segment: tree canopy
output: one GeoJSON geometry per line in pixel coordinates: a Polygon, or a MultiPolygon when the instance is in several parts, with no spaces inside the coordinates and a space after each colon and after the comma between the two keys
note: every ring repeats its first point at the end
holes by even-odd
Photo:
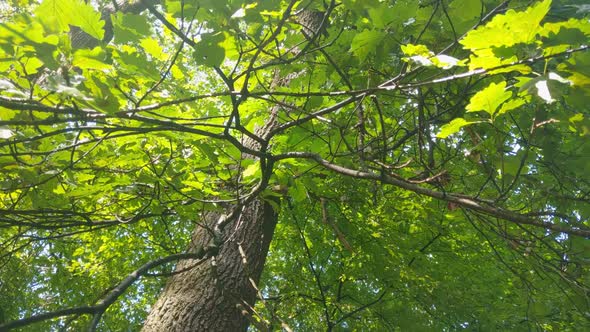
{"type": "Polygon", "coordinates": [[[590,328],[590,102],[589,6],[582,0],[505,1],[487,0],[374,0],[288,1],[180,0],[149,1],[11,0],[0,6],[0,329],[139,331],[165,283],[180,260],[212,261],[233,235],[187,253],[193,229],[206,229],[215,240],[219,231],[230,232],[246,208],[257,199],[270,204],[279,216],[261,280],[251,279],[259,301],[244,310],[252,329],[305,331],[508,330],[573,331],[590,328]],[[221,216],[215,227],[204,226],[203,217],[214,212],[221,216]]]}

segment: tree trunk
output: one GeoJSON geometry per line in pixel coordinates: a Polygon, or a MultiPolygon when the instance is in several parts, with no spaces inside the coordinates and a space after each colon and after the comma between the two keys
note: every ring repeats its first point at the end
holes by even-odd
{"type": "MultiPolygon", "coordinates": [[[[254,306],[256,298],[256,290],[251,280],[257,283],[261,275],[277,220],[277,214],[269,203],[258,198],[244,208],[240,216],[231,224],[226,225],[223,232],[223,243],[217,256],[196,267],[191,268],[196,262],[192,260],[181,261],[176,268],[176,272],[185,271],[172,276],[146,319],[142,332],[179,331],[246,331],[249,321],[246,314],[249,308],[254,306]]],[[[205,246],[212,241],[211,234],[203,227],[197,225],[189,251],[193,251],[200,247],[205,246]]],[[[202,221],[211,227],[220,216],[215,213],[207,213],[202,221]]]]}
{"type": "MultiPolygon", "coordinates": [[[[257,196],[252,202],[244,206],[240,215],[223,228],[222,241],[219,253],[202,264],[197,266],[195,260],[187,260],[179,262],[172,277],[168,281],[166,287],[153,307],[143,326],[142,332],[179,331],[246,331],[251,321],[251,315],[257,296],[257,287],[265,262],[278,217],[271,204],[257,196]]],[[[222,215],[216,213],[206,213],[195,230],[188,250],[193,252],[212,243],[213,239],[210,231],[222,215]]],[[[324,14],[314,11],[304,10],[297,14],[297,19],[303,27],[306,38],[310,39],[321,30],[324,14]]],[[[254,131],[256,135],[267,141],[268,135],[278,124],[279,104],[271,108],[266,124],[254,131]]],[[[290,80],[306,71],[305,70],[282,77],[277,70],[270,89],[289,84],[290,80]]],[[[241,143],[246,147],[255,150],[261,150],[260,142],[247,138],[241,143]]]]}

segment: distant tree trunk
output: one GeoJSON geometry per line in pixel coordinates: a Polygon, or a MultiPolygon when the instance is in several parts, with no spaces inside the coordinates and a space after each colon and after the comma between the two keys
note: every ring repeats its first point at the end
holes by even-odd
{"type": "MultiPolygon", "coordinates": [[[[185,271],[171,277],[145,322],[142,331],[146,332],[175,331],[246,331],[249,321],[243,311],[254,306],[256,298],[256,291],[250,279],[257,283],[261,275],[277,220],[277,214],[269,203],[257,198],[242,210],[241,216],[224,228],[222,246],[218,255],[201,265],[191,268],[195,261],[186,260],[179,263],[175,271],[185,271]]],[[[205,246],[213,239],[205,228],[197,226],[189,251],[193,251],[200,246],[205,246]]],[[[214,213],[208,213],[202,221],[210,225],[214,224],[220,216],[214,213]]]]}

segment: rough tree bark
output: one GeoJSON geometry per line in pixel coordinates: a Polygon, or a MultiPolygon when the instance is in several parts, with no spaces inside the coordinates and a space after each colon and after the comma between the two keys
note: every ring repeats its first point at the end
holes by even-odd
{"type": "MultiPolygon", "coordinates": [[[[249,325],[248,316],[249,309],[254,306],[256,299],[256,290],[251,282],[258,282],[261,274],[277,220],[277,214],[269,204],[258,198],[243,208],[239,218],[226,226],[223,232],[223,243],[220,252],[204,264],[191,268],[195,261],[186,260],[179,263],[175,271],[185,271],[171,277],[145,322],[143,331],[245,331],[249,325]]],[[[203,227],[197,225],[189,251],[193,251],[202,246],[206,246],[213,240],[209,232],[203,227]]],[[[203,221],[212,227],[219,217],[217,213],[206,213],[203,221]]]]}
{"type": "MultiPolygon", "coordinates": [[[[188,251],[193,253],[216,244],[221,248],[218,253],[203,264],[196,265],[198,261],[190,260],[180,261],[175,270],[176,274],[171,277],[147,318],[142,329],[143,332],[171,331],[246,331],[251,322],[252,313],[257,297],[257,285],[261,275],[277,221],[278,214],[269,202],[260,197],[256,198],[239,208],[239,212],[222,230],[221,239],[216,239],[213,231],[220,218],[226,218],[237,206],[227,206],[225,211],[204,213],[194,231],[188,251]]],[[[254,133],[263,139],[277,124],[278,107],[272,107],[267,123],[254,133]]],[[[246,139],[241,143],[250,149],[259,150],[261,145],[252,139],[246,139]]],[[[277,75],[272,85],[285,84],[277,75]]],[[[244,158],[255,158],[246,154],[244,158]]],[[[275,206],[280,203],[276,199],[275,206]]]]}

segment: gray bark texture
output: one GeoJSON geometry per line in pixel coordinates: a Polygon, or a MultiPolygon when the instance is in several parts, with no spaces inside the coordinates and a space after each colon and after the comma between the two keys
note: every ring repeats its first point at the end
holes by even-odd
{"type": "MultiPolygon", "coordinates": [[[[256,199],[244,208],[240,216],[224,228],[221,249],[217,255],[198,266],[191,268],[196,262],[192,260],[181,261],[175,271],[185,271],[171,277],[145,322],[142,331],[147,332],[172,331],[246,331],[249,324],[246,313],[255,303],[257,294],[251,280],[257,283],[261,275],[278,216],[270,204],[260,199],[256,199]]],[[[213,240],[209,232],[203,227],[197,225],[189,251],[193,251],[200,247],[206,246],[213,240]]],[[[202,220],[212,227],[219,217],[218,213],[207,213],[202,220]]]]}

